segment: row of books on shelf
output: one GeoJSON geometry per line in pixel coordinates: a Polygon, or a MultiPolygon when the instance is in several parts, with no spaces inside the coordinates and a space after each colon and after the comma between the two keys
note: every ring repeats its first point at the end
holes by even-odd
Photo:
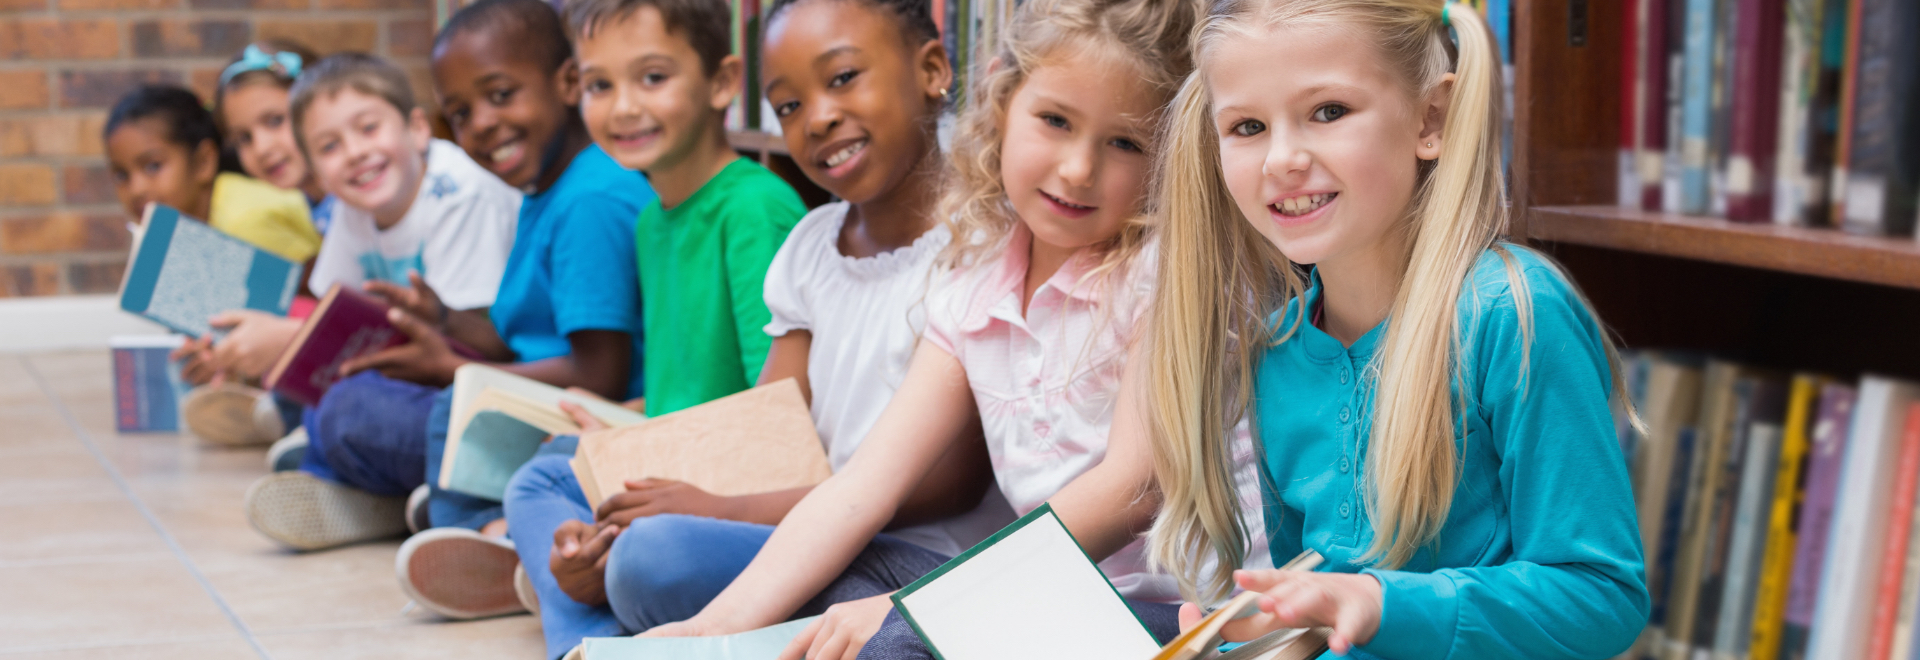
{"type": "Polygon", "coordinates": [[[1899,660],[1920,657],[1914,636],[1920,598],[1920,547],[1915,502],[1920,485],[1920,384],[1871,374],[1852,382],[1812,373],[1789,374],[1677,352],[1644,352],[1630,357],[1624,376],[1646,432],[1635,432],[1622,414],[1622,436],[1630,460],[1653,607],[1649,625],[1630,657],[1670,660],[1704,657],[1761,660],[1816,658],[1899,660]]]}
{"type": "Polygon", "coordinates": [[[1621,97],[1620,204],[1650,210],[1725,217],[1733,221],[1840,227],[1860,234],[1912,236],[1920,207],[1920,43],[1920,4],[1909,0],[1626,0],[1621,97]]]}

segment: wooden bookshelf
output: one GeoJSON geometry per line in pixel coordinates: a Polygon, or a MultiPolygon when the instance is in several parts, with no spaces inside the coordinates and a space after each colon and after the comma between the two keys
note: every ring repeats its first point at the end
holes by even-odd
{"type": "Polygon", "coordinates": [[[792,159],[783,137],[760,131],[728,131],[728,141],[735,151],[753,159],[779,176],[795,189],[809,208],[816,207],[834,200],[832,195],[809,180],[792,159]]]}
{"type": "Polygon", "coordinates": [[[1615,206],[1549,206],[1532,208],[1527,226],[1527,239],[1581,245],[1897,287],[1920,290],[1920,242],[1911,238],[1860,236],[1832,229],[1731,222],[1723,219],[1651,212],[1615,206]]]}
{"type": "Polygon", "coordinates": [[[761,131],[728,131],[729,144],[737,151],[757,155],[764,161],[770,155],[789,157],[788,149],[782,137],[761,131]]]}

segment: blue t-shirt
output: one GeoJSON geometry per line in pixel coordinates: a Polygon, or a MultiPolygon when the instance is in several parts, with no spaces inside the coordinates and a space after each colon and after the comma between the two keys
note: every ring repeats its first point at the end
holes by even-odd
{"type": "Polygon", "coordinates": [[[581,330],[605,330],[629,333],[632,344],[628,397],[643,393],[643,338],[635,259],[634,225],[640,211],[657,197],[641,174],[622,168],[596,145],[590,145],[576,156],[554,185],[539,194],[527,196],[521,206],[516,237],[490,314],[498,332],[522,363],[570,354],[572,349],[567,336],[581,330]]]}
{"type": "Polygon", "coordinates": [[[1382,584],[1382,610],[1377,635],[1352,658],[1512,658],[1609,657],[1629,647],[1648,620],[1649,601],[1632,492],[1609,409],[1611,378],[1602,330],[1563,274],[1550,262],[1528,249],[1504,245],[1511,261],[1490,249],[1479,258],[1459,299],[1460,375],[1454,394],[1466,413],[1455,417],[1458,478],[1449,515],[1436,541],[1398,570],[1373,570],[1359,563],[1374,536],[1366,504],[1365,484],[1374,400],[1374,357],[1388,326],[1383,322],[1348,347],[1300,318],[1321,298],[1320,278],[1280,314],[1280,328],[1294,333],[1262,354],[1256,371],[1254,418],[1264,449],[1265,519],[1276,564],[1310,547],[1325,556],[1329,571],[1367,571],[1382,584]],[[1513,284],[1525,281],[1525,322],[1513,284]]]}

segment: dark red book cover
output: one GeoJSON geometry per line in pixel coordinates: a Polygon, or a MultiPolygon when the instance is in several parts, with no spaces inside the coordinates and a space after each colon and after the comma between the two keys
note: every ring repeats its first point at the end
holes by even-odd
{"type": "Polygon", "coordinates": [[[1772,186],[1777,142],[1785,11],[1784,0],[1739,0],[1735,30],[1732,123],[1727,181],[1728,185],[1727,215],[1730,220],[1745,222],[1770,222],[1772,217],[1772,186]]]}
{"type": "MultiPolygon", "coordinates": [[[[336,284],[317,304],[290,345],[263,380],[266,387],[307,405],[317,405],[325,391],[341,379],[340,367],[350,360],[408,343],[411,337],[388,321],[389,305],[371,294],[336,284]]],[[[478,360],[478,354],[460,343],[448,340],[450,346],[456,353],[478,360]]]]}
{"type": "Polygon", "coordinates": [[[1639,26],[1641,34],[1639,49],[1645,59],[1641,63],[1643,82],[1637,99],[1641,113],[1637,152],[1640,183],[1642,187],[1641,208],[1651,211],[1663,211],[1669,127],[1677,97],[1670,90],[1669,79],[1682,51],[1683,40],[1679,38],[1685,31],[1675,27],[1675,9],[1684,7],[1682,0],[1643,0],[1639,26]]]}

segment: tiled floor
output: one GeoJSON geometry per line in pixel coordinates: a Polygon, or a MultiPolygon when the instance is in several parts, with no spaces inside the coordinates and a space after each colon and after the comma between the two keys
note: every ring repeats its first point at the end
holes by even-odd
{"type": "Polygon", "coordinates": [[[504,658],[533,660],[543,655],[536,618],[524,615],[473,622],[451,623],[417,609],[403,614],[407,600],[395,584],[393,561],[397,540],[305,555],[285,551],[251,531],[241,512],[245,487],[265,472],[262,449],[233,450],[203,447],[180,435],[114,433],[108,354],[102,351],[0,356],[0,658],[123,658],[224,660],[230,658],[504,658]]]}

